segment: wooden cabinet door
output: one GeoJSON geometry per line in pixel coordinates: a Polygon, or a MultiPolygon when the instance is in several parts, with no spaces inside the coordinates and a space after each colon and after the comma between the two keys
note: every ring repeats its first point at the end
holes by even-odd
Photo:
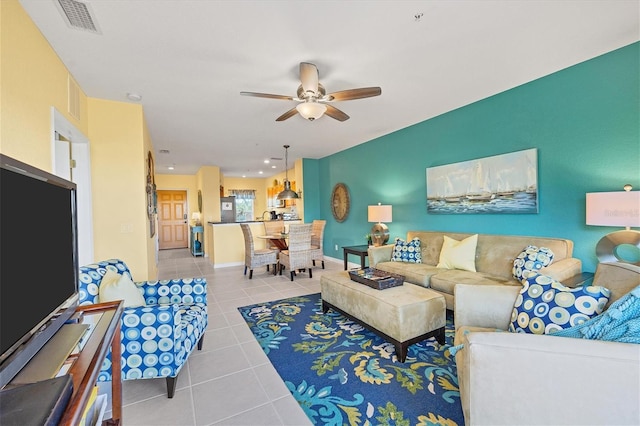
{"type": "Polygon", "coordinates": [[[158,204],[159,249],[188,248],[188,243],[187,204],[187,195],[186,191],[162,190],[157,190],[158,204]]]}

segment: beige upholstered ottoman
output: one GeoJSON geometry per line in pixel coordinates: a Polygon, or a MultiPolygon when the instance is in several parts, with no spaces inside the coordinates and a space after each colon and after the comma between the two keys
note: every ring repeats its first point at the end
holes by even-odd
{"type": "Polygon", "coordinates": [[[331,308],[362,324],[395,345],[398,361],[405,362],[408,346],[430,337],[435,337],[440,344],[445,344],[446,305],[444,297],[435,291],[412,284],[408,284],[383,290],[378,290],[351,280],[347,272],[324,274],[321,278],[321,290],[323,309],[325,313],[331,308]]]}

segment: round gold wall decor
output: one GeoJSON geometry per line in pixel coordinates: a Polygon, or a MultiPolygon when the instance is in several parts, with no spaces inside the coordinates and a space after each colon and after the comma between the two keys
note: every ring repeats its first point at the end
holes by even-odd
{"type": "Polygon", "coordinates": [[[331,196],[331,207],[332,213],[334,217],[337,222],[343,222],[347,217],[349,213],[350,207],[350,198],[348,189],[344,183],[337,183],[334,187],[331,196]]]}

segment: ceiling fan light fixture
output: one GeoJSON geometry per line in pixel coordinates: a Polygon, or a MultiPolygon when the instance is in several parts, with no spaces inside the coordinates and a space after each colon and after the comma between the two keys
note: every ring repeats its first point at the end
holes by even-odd
{"type": "Polygon", "coordinates": [[[297,110],[302,117],[310,121],[320,118],[327,110],[327,105],[313,101],[298,104],[296,107],[297,110]]]}

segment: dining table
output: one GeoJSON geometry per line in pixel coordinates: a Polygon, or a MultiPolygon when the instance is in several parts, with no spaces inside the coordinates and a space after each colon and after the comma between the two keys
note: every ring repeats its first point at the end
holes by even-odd
{"type": "Polygon", "coordinates": [[[271,235],[260,235],[256,237],[258,238],[270,240],[271,244],[276,247],[280,250],[287,250],[288,246],[287,242],[288,234],[275,234],[271,235]]]}

